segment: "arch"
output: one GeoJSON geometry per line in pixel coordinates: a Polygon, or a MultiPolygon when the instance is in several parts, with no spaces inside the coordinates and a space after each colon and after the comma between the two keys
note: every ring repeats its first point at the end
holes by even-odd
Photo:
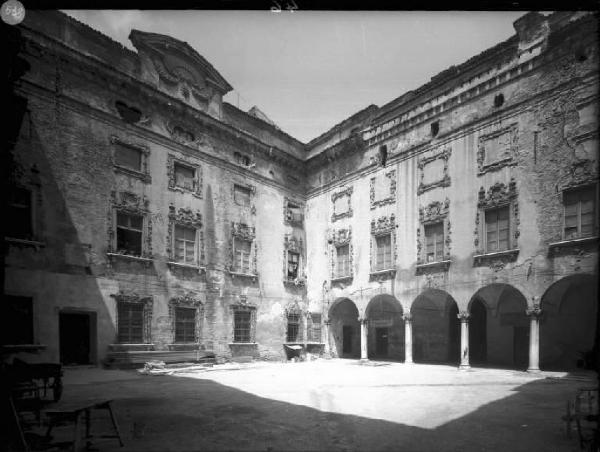
{"type": "Polygon", "coordinates": [[[427,362],[457,364],[460,358],[460,323],[458,319],[458,305],[451,295],[440,289],[428,289],[416,297],[412,304],[411,310],[413,334],[413,358],[415,362],[427,362]]]}
{"type": "Polygon", "coordinates": [[[529,320],[526,314],[527,306],[527,300],[520,290],[511,285],[503,283],[493,283],[480,288],[472,297],[468,305],[470,315],[469,326],[469,345],[471,366],[489,366],[522,369],[527,369],[529,356],[529,337],[530,331],[529,320]]]}
{"type": "Polygon", "coordinates": [[[353,301],[348,298],[339,298],[333,302],[328,311],[328,317],[330,322],[329,335],[333,339],[331,352],[333,356],[344,358],[360,358],[360,335],[359,312],[357,307],[353,301]]]}
{"type": "Polygon", "coordinates": [[[370,300],[366,308],[366,318],[368,319],[367,340],[367,351],[369,359],[383,360],[404,361],[404,329],[403,310],[399,301],[391,295],[386,294],[382,294],[374,297],[370,300]]]}
{"type": "Polygon", "coordinates": [[[542,315],[540,319],[540,367],[545,370],[572,370],[578,368],[588,368],[592,366],[590,359],[592,354],[597,325],[598,308],[597,277],[587,274],[579,274],[565,277],[553,283],[544,293],[541,299],[542,315]]]}

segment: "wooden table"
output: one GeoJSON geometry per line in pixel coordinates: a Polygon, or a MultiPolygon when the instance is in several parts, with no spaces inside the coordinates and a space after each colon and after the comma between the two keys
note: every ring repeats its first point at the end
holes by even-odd
{"type": "Polygon", "coordinates": [[[48,410],[43,410],[48,418],[48,428],[46,432],[46,439],[50,442],[52,429],[60,424],[68,424],[72,423],[74,427],[73,434],[73,439],[67,443],[72,445],[74,451],[80,451],[82,439],[86,442],[86,448],[90,447],[92,438],[108,438],[117,439],[121,448],[123,444],[116,419],[111,406],[112,400],[101,400],[103,401],[85,402],[78,404],[64,405],[48,410]],[[96,434],[92,435],[91,430],[92,425],[91,416],[92,410],[107,410],[111,420],[112,427],[114,431],[109,434],[96,434]],[[83,422],[85,425],[85,436],[81,438],[80,431],[83,422]]]}

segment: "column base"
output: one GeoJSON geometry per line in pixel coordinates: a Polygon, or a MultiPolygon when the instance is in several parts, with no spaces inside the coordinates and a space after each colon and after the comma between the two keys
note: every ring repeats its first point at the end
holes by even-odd
{"type": "Polygon", "coordinates": [[[526,372],[529,373],[535,373],[533,374],[541,373],[541,370],[538,368],[528,368],[526,372]]]}
{"type": "Polygon", "coordinates": [[[359,361],[360,364],[364,364],[369,362],[369,359],[367,358],[360,358],[359,361]]]}
{"type": "Polygon", "coordinates": [[[414,361],[410,360],[411,361],[406,361],[405,359],[404,364],[409,365],[415,364],[414,363],[414,361]]]}
{"type": "Polygon", "coordinates": [[[472,369],[470,368],[472,367],[468,364],[462,364],[459,366],[459,370],[463,370],[464,371],[472,369]]]}

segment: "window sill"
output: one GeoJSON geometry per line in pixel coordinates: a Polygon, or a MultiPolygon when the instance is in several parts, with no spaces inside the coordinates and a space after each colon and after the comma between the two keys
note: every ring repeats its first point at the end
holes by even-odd
{"type": "Polygon", "coordinates": [[[372,281],[376,280],[378,281],[395,278],[396,273],[396,269],[390,268],[392,269],[379,270],[371,272],[369,280],[372,281]]]}
{"type": "Polygon", "coordinates": [[[1,345],[0,348],[3,352],[15,353],[22,352],[37,352],[47,348],[47,345],[43,344],[8,344],[4,345],[1,345]]]}
{"type": "Polygon", "coordinates": [[[452,260],[447,260],[439,261],[424,263],[418,263],[416,266],[416,274],[419,275],[435,272],[446,272],[449,268],[452,260]]]}
{"type": "Polygon", "coordinates": [[[130,260],[139,262],[143,263],[147,266],[151,265],[153,263],[153,259],[144,257],[124,254],[116,253],[107,253],[107,256],[111,259],[119,259],[130,260]]]}
{"type": "Polygon", "coordinates": [[[258,279],[258,275],[256,274],[250,274],[232,271],[229,271],[229,274],[234,278],[238,277],[252,279],[253,283],[254,282],[258,279]]]}
{"type": "Polygon", "coordinates": [[[283,280],[284,285],[295,286],[305,286],[305,280],[301,280],[295,279],[293,280],[283,280]]]}
{"type": "Polygon", "coordinates": [[[22,239],[9,237],[5,237],[5,241],[9,243],[11,243],[17,245],[29,246],[37,248],[44,247],[46,246],[44,242],[33,240],[22,239]]]}
{"type": "Polygon", "coordinates": [[[350,281],[353,279],[353,275],[350,275],[346,276],[341,276],[335,277],[331,279],[331,283],[339,283],[343,282],[350,281]]]}
{"type": "Polygon", "coordinates": [[[227,344],[230,346],[256,346],[259,344],[256,342],[231,342],[227,344]]]}
{"type": "Polygon", "coordinates": [[[596,236],[587,237],[565,240],[548,244],[549,252],[550,257],[568,254],[578,254],[593,247],[595,245],[597,245],[599,237],[596,236]]]}
{"type": "Polygon", "coordinates": [[[520,250],[518,249],[513,249],[502,251],[475,255],[473,265],[476,266],[486,266],[496,261],[499,261],[503,263],[512,262],[516,261],[518,255],[520,250]]]}
{"type": "Polygon", "coordinates": [[[179,186],[168,186],[169,190],[170,190],[182,193],[188,193],[200,199],[202,199],[201,192],[200,194],[199,190],[194,189],[190,189],[179,186]]]}
{"type": "Polygon", "coordinates": [[[135,170],[134,170],[130,168],[120,166],[115,164],[114,167],[115,171],[137,178],[141,180],[146,183],[151,183],[151,177],[149,174],[135,170]]]}
{"type": "Polygon", "coordinates": [[[179,262],[172,261],[168,261],[167,264],[168,266],[184,268],[196,270],[200,273],[206,271],[206,267],[191,264],[187,264],[179,262]]]}

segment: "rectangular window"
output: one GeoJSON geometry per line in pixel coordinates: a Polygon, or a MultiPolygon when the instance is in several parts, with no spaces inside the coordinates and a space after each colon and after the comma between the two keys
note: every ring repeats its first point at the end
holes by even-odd
{"type": "Polygon", "coordinates": [[[144,315],[144,307],[143,303],[118,302],[118,339],[120,343],[143,343],[144,315]]]}
{"type": "Polygon", "coordinates": [[[426,262],[434,262],[443,260],[444,252],[444,239],[443,222],[423,226],[424,227],[426,247],[426,262]]]}
{"type": "Polygon", "coordinates": [[[563,193],[564,213],[564,239],[574,239],[594,235],[595,207],[595,187],[587,187],[582,189],[570,190],[563,193]]]}
{"type": "Polygon", "coordinates": [[[299,340],[300,324],[300,314],[294,313],[289,313],[287,316],[287,333],[286,342],[296,342],[299,340]]]}
{"type": "Polygon", "coordinates": [[[234,260],[233,267],[234,271],[241,273],[250,274],[251,272],[251,254],[252,242],[235,237],[234,242],[234,260]]]}
{"type": "Polygon", "coordinates": [[[175,231],[174,236],[175,242],[174,246],[175,254],[175,261],[190,264],[196,264],[196,229],[191,227],[187,227],[179,225],[175,225],[175,231]]]}
{"type": "Polygon", "coordinates": [[[30,190],[18,187],[13,187],[10,192],[9,197],[9,210],[6,217],[8,220],[5,225],[6,229],[5,234],[8,237],[28,240],[33,239],[32,194],[30,190]]]}
{"type": "Polygon", "coordinates": [[[236,204],[243,206],[249,206],[251,197],[251,190],[250,188],[237,185],[234,185],[234,200],[236,204]]]}
{"type": "Polygon", "coordinates": [[[195,169],[187,166],[176,163],[174,163],[175,185],[184,189],[193,191],[195,188],[195,169]]]}
{"type": "Polygon", "coordinates": [[[191,343],[196,342],[196,308],[180,307],[175,308],[175,342],[180,343],[191,343]]]}
{"type": "Polygon", "coordinates": [[[308,342],[315,342],[320,343],[322,339],[321,336],[321,314],[311,314],[308,319],[309,323],[308,336],[308,342]]]}
{"type": "Polygon", "coordinates": [[[133,147],[128,146],[121,144],[117,144],[115,150],[115,164],[119,166],[141,172],[142,170],[142,151],[133,147]]]}
{"type": "Polygon", "coordinates": [[[2,326],[0,334],[1,334],[2,344],[12,345],[23,344],[34,344],[33,311],[33,299],[28,297],[4,295],[1,322],[2,326]]]}
{"type": "Polygon", "coordinates": [[[501,208],[486,210],[485,213],[486,242],[486,252],[492,252],[508,250],[509,248],[509,205],[501,208]]]}
{"type": "Polygon", "coordinates": [[[301,211],[299,206],[296,205],[288,202],[286,216],[287,214],[287,221],[291,223],[302,223],[303,220],[301,211]]]}
{"type": "Polygon", "coordinates": [[[391,238],[391,234],[375,236],[376,247],[375,271],[386,270],[392,268],[392,257],[391,238]]]}
{"type": "Polygon", "coordinates": [[[299,260],[300,256],[299,253],[288,251],[287,256],[287,280],[294,280],[298,278],[299,260]]]}
{"type": "Polygon", "coordinates": [[[121,212],[117,212],[117,253],[139,256],[143,255],[142,254],[143,220],[143,216],[121,212]]]}
{"type": "Polygon", "coordinates": [[[239,342],[246,343],[251,341],[251,311],[234,311],[234,342],[239,342]]]}
{"type": "Polygon", "coordinates": [[[345,245],[336,247],[336,276],[339,277],[349,276],[350,274],[349,245],[345,245]]]}

